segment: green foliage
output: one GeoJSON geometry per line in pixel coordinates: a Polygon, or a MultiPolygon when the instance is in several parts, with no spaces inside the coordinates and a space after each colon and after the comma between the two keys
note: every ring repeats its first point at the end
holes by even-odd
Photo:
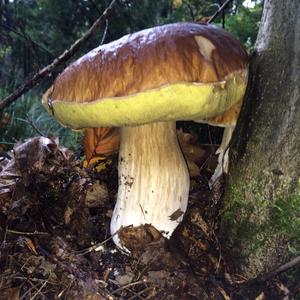
{"type": "MultiPolygon", "coordinates": [[[[76,1],[68,0],[22,0],[8,1],[0,1],[0,84],[2,96],[6,95],[11,92],[28,77],[42,67],[48,64],[66,49],[86,31],[101,14],[111,0],[80,0],[76,1]]],[[[108,23],[108,28],[104,43],[118,38],[128,33],[133,32],[160,24],[182,21],[198,21],[213,14],[224,1],[216,0],[143,0],[139,1],[133,0],[118,0],[108,23]]],[[[52,76],[42,82],[40,89],[33,90],[21,100],[9,108],[7,112],[13,116],[12,122],[9,127],[1,128],[0,133],[2,142],[11,143],[36,134],[35,130],[25,121],[27,117],[37,125],[46,135],[51,132],[60,137],[63,143],[73,146],[77,138],[72,131],[62,128],[49,116],[44,112],[39,103],[42,94],[57,75],[66,66],[62,66],[53,72],[52,76]]],[[[226,10],[225,27],[232,32],[245,43],[251,47],[255,39],[262,6],[258,3],[254,9],[249,9],[242,6],[242,0],[233,0],[231,6],[226,10]]],[[[99,32],[92,37],[73,59],[73,60],[100,44],[106,27],[103,25],[99,32]]],[[[223,16],[219,15],[215,22],[221,22],[223,16]]],[[[206,135],[210,135],[209,131],[206,135]]]]}
{"type": "Polygon", "coordinates": [[[258,4],[253,8],[247,8],[243,6],[240,6],[238,13],[229,15],[226,19],[226,29],[232,33],[237,37],[238,37],[241,42],[243,42],[246,47],[251,51],[255,42],[258,30],[262,12],[262,4],[258,4]]]}
{"type": "Polygon", "coordinates": [[[42,134],[49,137],[59,138],[59,142],[72,150],[80,156],[81,148],[82,133],[78,131],[76,132],[63,127],[54,120],[46,111],[42,105],[40,100],[36,95],[29,93],[10,106],[6,111],[10,118],[10,122],[7,124],[0,127],[0,134],[1,138],[0,143],[2,149],[7,150],[11,149],[14,144],[19,141],[23,141],[28,138],[42,134]]]}

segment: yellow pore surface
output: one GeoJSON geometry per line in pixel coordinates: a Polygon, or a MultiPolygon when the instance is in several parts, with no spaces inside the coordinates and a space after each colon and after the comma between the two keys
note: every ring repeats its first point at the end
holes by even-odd
{"type": "MultiPolygon", "coordinates": [[[[134,126],[159,121],[190,120],[210,118],[221,114],[228,110],[244,96],[246,85],[246,74],[240,71],[232,74],[223,82],[210,83],[206,84],[196,83],[181,83],[163,86],[159,88],[123,97],[119,97],[102,99],[91,102],[83,102],[55,101],[55,99],[51,99],[55,118],[63,125],[74,129],[78,129],[90,127],[121,126],[134,126]]],[[[43,99],[44,104],[51,114],[51,111],[47,104],[47,99],[43,99]]]]}

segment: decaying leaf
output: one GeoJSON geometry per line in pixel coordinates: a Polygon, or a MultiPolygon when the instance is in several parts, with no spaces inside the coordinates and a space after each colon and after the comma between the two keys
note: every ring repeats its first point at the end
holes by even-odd
{"type": "Polygon", "coordinates": [[[181,217],[184,213],[185,212],[181,211],[181,209],[178,209],[170,215],[169,218],[171,221],[175,221],[181,217]]]}
{"type": "Polygon", "coordinates": [[[222,295],[224,299],[225,300],[231,300],[231,299],[224,289],[220,286],[218,286],[218,289],[219,291],[222,295]]]}
{"type": "Polygon", "coordinates": [[[189,173],[191,177],[195,177],[200,175],[200,170],[196,163],[204,157],[206,152],[198,143],[196,134],[187,133],[180,129],[181,130],[177,130],[177,136],[183,153],[185,158],[186,158],[187,164],[189,171],[189,173]]]}
{"type": "Polygon", "coordinates": [[[98,183],[100,182],[95,181],[92,185],[88,187],[85,199],[85,202],[86,206],[91,208],[94,207],[99,207],[103,206],[106,201],[107,201],[109,197],[107,187],[103,184],[98,183]]]}
{"type": "Polygon", "coordinates": [[[265,300],[266,299],[265,296],[264,292],[262,292],[254,299],[257,300],[265,300]]]}
{"type": "Polygon", "coordinates": [[[66,225],[70,224],[73,213],[74,212],[73,209],[68,206],[67,206],[64,213],[64,222],[66,225]]]}
{"type": "Polygon", "coordinates": [[[85,159],[84,163],[84,167],[89,167],[94,164],[105,159],[113,154],[118,152],[119,148],[120,140],[120,128],[111,128],[103,127],[101,128],[88,128],[85,130],[84,149],[85,159]]]}
{"type": "Polygon", "coordinates": [[[192,223],[200,227],[200,228],[205,234],[205,235],[209,237],[210,236],[210,232],[208,224],[205,221],[202,217],[199,212],[195,211],[191,213],[191,219],[192,223]]]}
{"type": "Polygon", "coordinates": [[[28,248],[33,254],[38,255],[37,251],[36,250],[35,246],[33,242],[30,238],[25,237],[24,239],[25,243],[28,248]]]}
{"type": "Polygon", "coordinates": [[[20,298],[20,288],[18,287],[11,287],[13,288],[8,288],[1,290],[0,295],[0,300],[19,300],[20,298]]]}

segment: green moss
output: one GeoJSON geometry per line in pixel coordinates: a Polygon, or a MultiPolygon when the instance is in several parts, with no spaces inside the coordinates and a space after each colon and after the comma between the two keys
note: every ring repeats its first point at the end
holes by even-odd
{"type": "Polygon", "coordinates": [[[279,239],[283,242],[290,252],[295,254],[300,253],[300,183],[293,192],[288,192],[289,180],[282,180],[274,184],[274,180],[267,175],[267,180],[261,181],[259,184],[256,180],[252,179],[245,183],[240,183],[236,185],[231,184],[226,198],[226,202],[222,214],[222,221],[223,233],[225,227],[227,238],[228,236],[234,245],[242,245],[244,255],[254,255],[262,250],[261,249],[279,239]]]}

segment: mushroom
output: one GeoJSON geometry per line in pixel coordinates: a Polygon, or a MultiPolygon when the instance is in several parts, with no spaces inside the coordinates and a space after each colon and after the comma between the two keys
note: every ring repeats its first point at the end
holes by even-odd
{"type": "Polygon", "coordinates": [[[247,81],[247,55],[242,45],[228,33],[222,29],[212,25],[192,23],[177,23],[152,28],[128,35],[118,40],[94,49],[73,63],[60,74],[52,86],[44,95],[43,102],[48,111],[63,125],[76,129],[95,127],[121,127],[121,142],[119,156],[119,186],[117,198],[111,221],[111,234],[116,245],[128,252],[131,246],[122,230],[131,226],[131,236],[135,236],[135,228],[138,237],[139,228],[152,226],[165,237],[169,238],[182,219],[187,207],[190,180],[186,163],[178,143],[176,133],[176,120],[200,120],[221,125],[225,116],[230,116],[243,99],[247,81]]]}

